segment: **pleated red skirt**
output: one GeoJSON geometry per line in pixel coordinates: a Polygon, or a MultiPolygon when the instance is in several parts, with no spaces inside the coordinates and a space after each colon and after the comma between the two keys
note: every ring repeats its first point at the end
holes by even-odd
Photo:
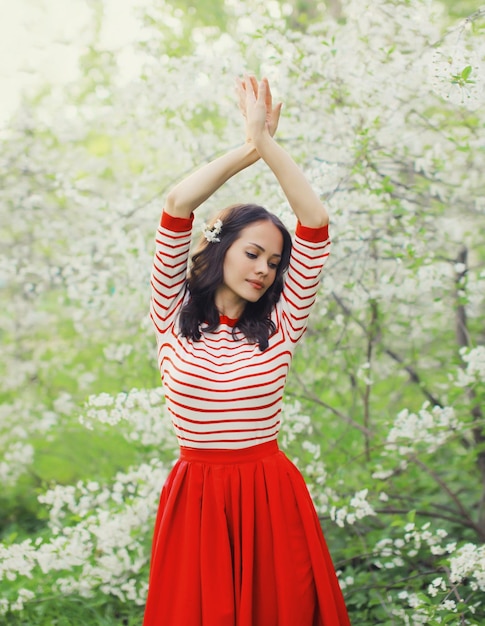
{"type": "Polygon", "coordinates": [[[163,487],[155,526],[148,594],[143,626],[341,626],[350,624],[343,598],[315,509],[302,476],[274,441],[241,450],[204,450],[181,448],[181,455],[163,487]]]}

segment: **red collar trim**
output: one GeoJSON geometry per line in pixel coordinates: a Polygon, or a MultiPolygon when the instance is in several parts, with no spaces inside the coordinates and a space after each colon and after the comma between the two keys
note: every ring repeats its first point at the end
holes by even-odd
{"type": "Polygon", "coordinates": [[[231,327],[235,327],[239,320],[236,318],[228,318],[230,317],[221,314],[219,318],[220,324],[224,324],[229,326],[231,327]]]}

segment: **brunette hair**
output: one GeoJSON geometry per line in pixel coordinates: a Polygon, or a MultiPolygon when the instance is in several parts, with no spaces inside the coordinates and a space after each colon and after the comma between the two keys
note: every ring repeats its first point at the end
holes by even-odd
{"type": "Polygon", "coordinates": [[[203,331],[213,332],[219,325],[219,313],[215,304],[215,294],[217,289],[223,282],[223,263],[227,251],[234,241],[238,239],[242,230],[250,224],[261,221],[271,221],[281,232],[283,239],[283,248],[281,258],[277,268],[274,282],[257,302],[247,302],[242,315],[233,329],[233,335],[236,339],[238,329],[248,340],[258,343],[261,352],[267,348],[270,335],[277,329],[270,317],[272,308],[279,299],[283,288],[283,278],[289,264],[292,245],[291,236],[281,220],[262,206],[251,204],[230,206],[222,211],[212,220],[212,226],[219,218],[222,222],[221,230],[217,235],[219,242],[209,242],[204,236],[191,258],[191,264],[188,280],[189,299],[182,309],[179,322],[181,335],[196,341],[200,340],[203,331]]]}

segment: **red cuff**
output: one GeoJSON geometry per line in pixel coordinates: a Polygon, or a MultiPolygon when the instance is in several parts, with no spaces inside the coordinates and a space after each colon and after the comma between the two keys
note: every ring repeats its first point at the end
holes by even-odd
{"type": "Polygon", "coordinates": [[[309,242],[317,243],[325,241],[329,238],[329,225],[327,224],[324,226],[315,228],[302,225],[298,220],[297,224],[295,234],[302,239],[309,242]]]}
{"type": "Polygon", "coordinates": [[[169,230],[176,232],[184,232],[192,230],[192,225],[194,218],[193,212],[189,218],[182,218],[173,216],[169,214],[164,210],[163,210],[160,222],[161,226],[169,230]]]}

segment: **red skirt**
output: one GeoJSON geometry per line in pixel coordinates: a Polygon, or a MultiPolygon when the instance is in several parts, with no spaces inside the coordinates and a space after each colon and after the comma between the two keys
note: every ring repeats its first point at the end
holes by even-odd
{"type": "Polygon", "coordinates": [[[163,487],[155,526],[148,595],[143,626],[338,626],[350,624],[342,595],[315,509],[302,475],[273,441],[241,450],[204,450],[181,448],[181,455],[163,487]]]}

